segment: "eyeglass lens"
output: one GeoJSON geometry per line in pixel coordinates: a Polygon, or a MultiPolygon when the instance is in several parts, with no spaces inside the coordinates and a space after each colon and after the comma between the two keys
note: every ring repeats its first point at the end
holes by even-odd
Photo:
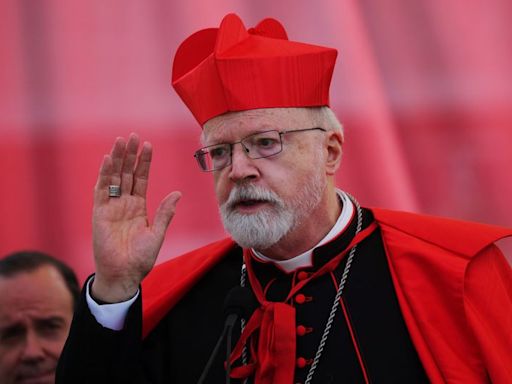
{"type": "Polygon", "coordinates": [[[248,156],[253,159],[268,157],[279,153],[282,149],[281,137],[278,131],[273,130],[254,134],[247,136],[239,142],[233,143],[224,143],[203,148],[196,153],[197,160],[201,168],[206,171],[217,170],[225,167],[231,164],[231,154],[233,145],[240,143],[248,156]]]}

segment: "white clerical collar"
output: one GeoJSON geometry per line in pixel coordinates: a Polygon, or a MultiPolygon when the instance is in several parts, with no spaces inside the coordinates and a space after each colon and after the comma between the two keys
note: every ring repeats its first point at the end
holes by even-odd
{"type": "Polygon", "coordinates": [[[259,259],[265,262],[271,262],[277,265],[281,269],[288,273],[292,272],[297,269],[312,266],[312,255],[314,249],[328,242],[342,233],[349,225],[354,214],[354,206],[352,202],[345,192],[338,189],[336,191],[342,204],[342,210],[335,224],[329,232],[319,243],[309,250],[290,259],[284,260],[274,260],[253,249],[252,250],[253,254],[259,259]]]}

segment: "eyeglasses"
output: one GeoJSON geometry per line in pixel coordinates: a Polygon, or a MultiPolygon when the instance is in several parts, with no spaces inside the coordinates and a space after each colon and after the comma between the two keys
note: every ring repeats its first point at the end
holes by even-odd
{"type": "Polygon", "coordinates": [[[222,143],[204,147],[196,151],[194,155],[202,171],[208,172],[219,170],[228,166],[232,163],[232,152],[234,144],[240,144],[249,158],[254,159],[266,158],[277,154],[282,151],[282,135],[297,132],[303,132],[315,130],[320,130],[326,133],[325,129],[318,127],[284,131],[271,130],[263,132],[259,132],[248,136],[239,141],[232,143],[222,143]]]}

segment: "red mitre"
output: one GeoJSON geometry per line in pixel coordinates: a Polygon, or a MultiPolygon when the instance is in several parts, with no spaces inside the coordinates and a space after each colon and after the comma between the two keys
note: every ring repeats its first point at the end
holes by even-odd
{"type": "Polygon", "coordinates": [[[228,14],[222,21],[220,27],[201,30],[188,37],[178,48],[174,61],[172,75],[172,84],[176,91],[201,125],[210,119],[227,112],[262,108],[283,107],[309,107],[329,105],[329,87],[337,53],[336,49],[289,41],[283,26],[275,19],[264,19],[254,28],[247,30],[238,16],[234,14],[228,14]]]}

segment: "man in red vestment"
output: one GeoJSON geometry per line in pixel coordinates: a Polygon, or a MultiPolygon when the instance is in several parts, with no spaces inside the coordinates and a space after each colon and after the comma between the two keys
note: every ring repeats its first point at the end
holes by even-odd
{"type": "Polygon", "coordinates": [[[334,176],[340,165],[344,135],[340,123],[329,108],[328,90],[337,53],[334,49],[290,41],[279,21],[267,18],[248,31],[236,15],[227,15],[218,29],[206,29],[193,34],[177,49],[171,82],[202,128],[203,147],[194,153],[201,170],[212,172],[222,221],[231,238],[209,245],[154,268],[155,261],[181,193],[171,192],[158,207],[153,224],[148,223],[145,200],[152,149],[147,141],[140,147],[138,135],[117,139],[110,154],[104,157],[95,189],[93,219],[94,254],[97,272],[86,284],[59,367],[57,382],[189,383],[196,382],[313,383],[413,383],[512,383],[512,271],[494,242],[512,234],[512,230],[480,224],[360,207],[356,199],[335,187],[334,176]],[[228,315],[225,323],[222,304],[233,286],[243,286],[252,297],[236,305],[228,300],[228,315]],[[243,321],[235,321],[229,308],[239,305],[243,321]]]}

